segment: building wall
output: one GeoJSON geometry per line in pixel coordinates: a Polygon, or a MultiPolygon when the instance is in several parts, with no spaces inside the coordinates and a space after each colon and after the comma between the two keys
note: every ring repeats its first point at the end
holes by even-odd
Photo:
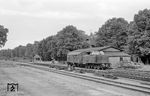
{"type": "Polygon", "coordinates": [[[109,63],[111,63],[111,67],[114,68],[116,68],[120,66],[118,65],[120,61],[120,57],[109,57],[109,63]]]}
{"type": "Polygon", "coordinates": [[[140,58],[138,58],[140,57],[136,55],[132,55],[131,58],[132,58],[131,61],[136,62],[142,63],[140,62],[142,62],[140,58]]]}
{"type": "MultiPolygon", "coordinates": [[[[119,57],[109,57],[109,63],[113,64],[111,66],[112,68],[116,68],[121,66],[120,63],[120,57],[121,59],[120,55],[119,57]]],[[[130,57],[121,57],[123,58],[123,61],[131,61],[130,57]]]]}
{"type": "Polygon", "coordinates": [[[131,57],[123,57],[123,61],[131,61],[131,57]]]}

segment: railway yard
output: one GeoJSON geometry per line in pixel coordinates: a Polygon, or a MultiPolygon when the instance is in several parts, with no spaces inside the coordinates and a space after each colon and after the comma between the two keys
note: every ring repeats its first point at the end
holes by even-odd
{"type": "Polygon", "coordinates": [[[62,70],[58,70],[58,68],[50,68],[47,66],[40,66],[36,64],[26,63],[17,62],[11,61],[0,61],[0,96],[150,96],[150,83],[147,81],[142,81],[140,80],[120,78],[116,79],[100,77],[94,75],[90,73],[87,73],[81,74],[81,72],[67,71],[60,69],[62,70]],[[7,89],[7,83],[18,83],[19,85],[18,91],[12,92],[8,92],[7,89]]]}
{"type": "Polygon", "coordinates": [[[1,21],[0,28],[0,96],[150,96],[150,7],[150,1],[135,0],[132,2],[128,0],[55,0],[0,0],[1,7],[0,10],[1,21]]]}

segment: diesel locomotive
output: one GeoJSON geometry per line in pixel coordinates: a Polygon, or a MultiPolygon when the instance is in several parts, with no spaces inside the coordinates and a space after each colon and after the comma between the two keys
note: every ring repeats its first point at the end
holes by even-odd
{"type": "Polygon", "coordinates": [[[67,56],[67,63],[69,67],[71,66],[84,68],[93,69],[102,69],[100,70],[111,68],[111,63],[110,65],[108,56],[104,55],[103,52],[99,51],[101,52],[97,51],[93,51],[87,50],[89,51],[84,50],[80,49],[82,50],[76,50],[68,53],[67,56]]]}

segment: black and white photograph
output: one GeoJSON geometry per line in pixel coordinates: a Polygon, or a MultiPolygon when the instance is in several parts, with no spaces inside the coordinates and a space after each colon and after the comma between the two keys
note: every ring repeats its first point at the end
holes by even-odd
{"type": "Polygon", "coordinates": [[[150,0],[0,0],[0,96],[150,96],[150,0]]]}

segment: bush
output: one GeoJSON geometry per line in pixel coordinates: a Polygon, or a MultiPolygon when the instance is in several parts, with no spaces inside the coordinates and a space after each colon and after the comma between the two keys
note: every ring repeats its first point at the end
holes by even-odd
{"type": "Polygon", "coordinates": [[[134,62],[122,61],[124,62],[120,62],[121,67],[120,65],[120,67],[126,69],[137,69],[142,67],[142,64],[140,63],[134,62]]]}
{"type": "Polygon", "coordinates": [[[80,73],[85,73],[85,70],[81,69],[79,70],[75,70],[75,72],[80,73]]]}
{"type": "Polygon", "coordinates": [[[119,79],[117,77],[112,74],[104,74],[104,77],[114,79],[119,79]]]}
{"type": "Polygon", "coordinates": [[[112,74],[106,71],[100,71],[93,73],[97,76],[105,77],[105,78],[118,79],[117,76],[115,76],[112,74]]]}

